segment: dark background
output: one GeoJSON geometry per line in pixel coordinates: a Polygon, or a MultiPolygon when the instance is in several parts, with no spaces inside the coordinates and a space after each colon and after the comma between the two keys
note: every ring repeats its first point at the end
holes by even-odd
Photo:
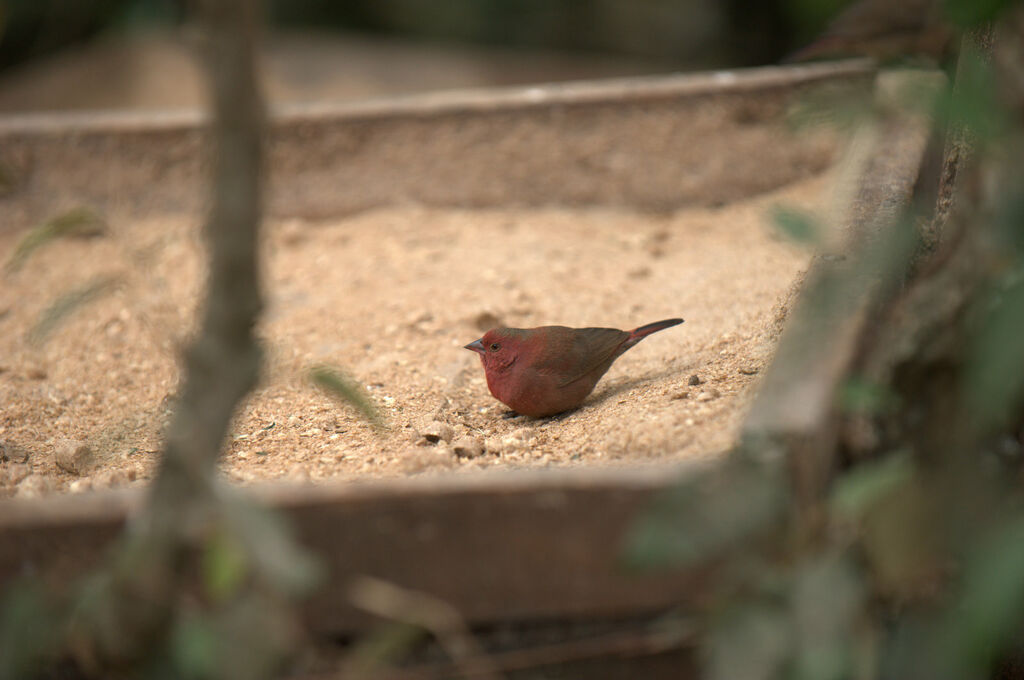
{"type": "MultiPolygon", "coordinates": [[[[601,0],[266,0],[266,15],[272,28],[370,34],[434,43],[493,46],[589,53],[647,59],[677,69],[737,67],[771,63],[808,41],[845,2],[841,0],[601,0]]],[[[0,71],[103,34],[179,24],[185,14],[186,0],[0,0],[0,71]]]]}

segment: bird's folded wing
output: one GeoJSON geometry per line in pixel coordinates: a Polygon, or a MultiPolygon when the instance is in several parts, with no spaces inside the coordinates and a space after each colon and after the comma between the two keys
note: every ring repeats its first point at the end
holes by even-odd
{"type": "Polygon", "coordinates": [[[583,329],[566,329],[567,333],[561,334],[550,346],[554,351],[549,352],[546,357],[541,357],[535,366],[539,372],[559,375],[558,387],[565,387],[596,371],[604,372],[615,358],[617,351],[630,334],[624,331],[610,328],[585,328],[583,329]]]}

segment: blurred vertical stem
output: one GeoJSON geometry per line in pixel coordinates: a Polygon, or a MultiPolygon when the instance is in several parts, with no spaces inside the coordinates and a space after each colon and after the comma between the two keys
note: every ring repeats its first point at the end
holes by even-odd
{"type": "Polygon", "coordinates": [[[209,281],[200,334],[185,355],[186,376],[179,406],[170,427],[162,464],[152,489],[151,504],[155,516],[161,508],[176,508],[180,499],[204,494],[213,481],[220,448],[237,404],[257,383],[261,354],[252,332],[261,308],[257,250],[261,208],[264,106],[258,89],[255,60],[258,3],[248,0],[196,0],[196,6],[203,25],[203,54],[210,82],[213,113],[211,136],[214,143],[212,207],[204,229],[209,249],[209,281]]]}
{"type": "Polygon", "coordinates": [[[257,250],[261,211],[264,107],[258,88],[255,53],[260,3],[250,0],[195,0],[194,5],[202,38],[202,54],[209,81],[212,105],[212,202],[204,230],[209,252],[209,276],[200,332],[184,356],[185,375],[178,407],[169,429],[165,449],[145,507],[129,527],[108,571],[97,574],[80,600],[70,628],[70,649],[84,669],[95,671],[121,664],[136,665],[151,660],[171,630],[181,598],[195,572],[189,565],[232,501],[217,492],[216,471],[221,446],[238,404],[257,382],[262,355],[253,332],[261,307],[257,250]]]}

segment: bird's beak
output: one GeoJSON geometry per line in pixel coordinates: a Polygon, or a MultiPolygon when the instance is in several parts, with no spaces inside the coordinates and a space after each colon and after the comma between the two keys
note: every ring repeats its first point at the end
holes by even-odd
{"type": "Polygon", "coordinates": [[[485,348],[483,344],[482,339],[477,340],[464,346],[465,349],[468,349],[481,354],[485,353],[485,348]]]}

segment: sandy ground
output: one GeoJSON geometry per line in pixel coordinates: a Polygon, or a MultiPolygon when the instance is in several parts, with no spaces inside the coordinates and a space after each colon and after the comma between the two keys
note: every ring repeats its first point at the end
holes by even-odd
{"type": "MultiPolygon", "coordinates": [[[[264,380],[236,418],[223,460],[223,472],[232,480],[362,478],[495,467],[579,465],[691,458],[716,454],[729,446],[774,344],[777,307],[810,255],[780,238],[767,223],[766,212],[774,203],[816,206],[825,180],[818,178],[737,204],[657,216],[626,212],[558,209],[465,211],[398,207],[320,223],[290,221],[268,224],[265,245],[267,309],[261,329],[268,357],[264,380]],[[687,323],[652,336],[619,359],[579,410],[554,419],[501,418],[505,408],[489,395],[476,355],[462,348],[494,323],[523,327],[550,324],[630,327],[672,316],[683,316],[687,323]],[[308,367],[322,363],[340,367],[362,383],[390,426],[379,434],[348,407],[319,392],[308,379],[308,367]],[[483,454],[466,458],[458,441],[467,438],[484,448],[483,454]],[[433,444],[422,435],[438,428],[445,437],[433,444]]],[[[23,495],[143,483],[153,473],[180,373],[176,361],[192,327],[203,276],[198,222],[181,218],[111,225],[104,236],[60,241],[33,255],[19,272],[7,274],[0,290],[0,435],[8,461],[0,463],[1,493],[23,495]],[[117,289],[81,307],[41,345],[30,344],[25,335],[61,294],[103,276],[117,276],[117,289]],[[62,467],[56,462],[72,441],[90,450],[62,467]]],[[[15,247],[17,235],[0,236],[0,255],[6,260],[15,247]]]]}

